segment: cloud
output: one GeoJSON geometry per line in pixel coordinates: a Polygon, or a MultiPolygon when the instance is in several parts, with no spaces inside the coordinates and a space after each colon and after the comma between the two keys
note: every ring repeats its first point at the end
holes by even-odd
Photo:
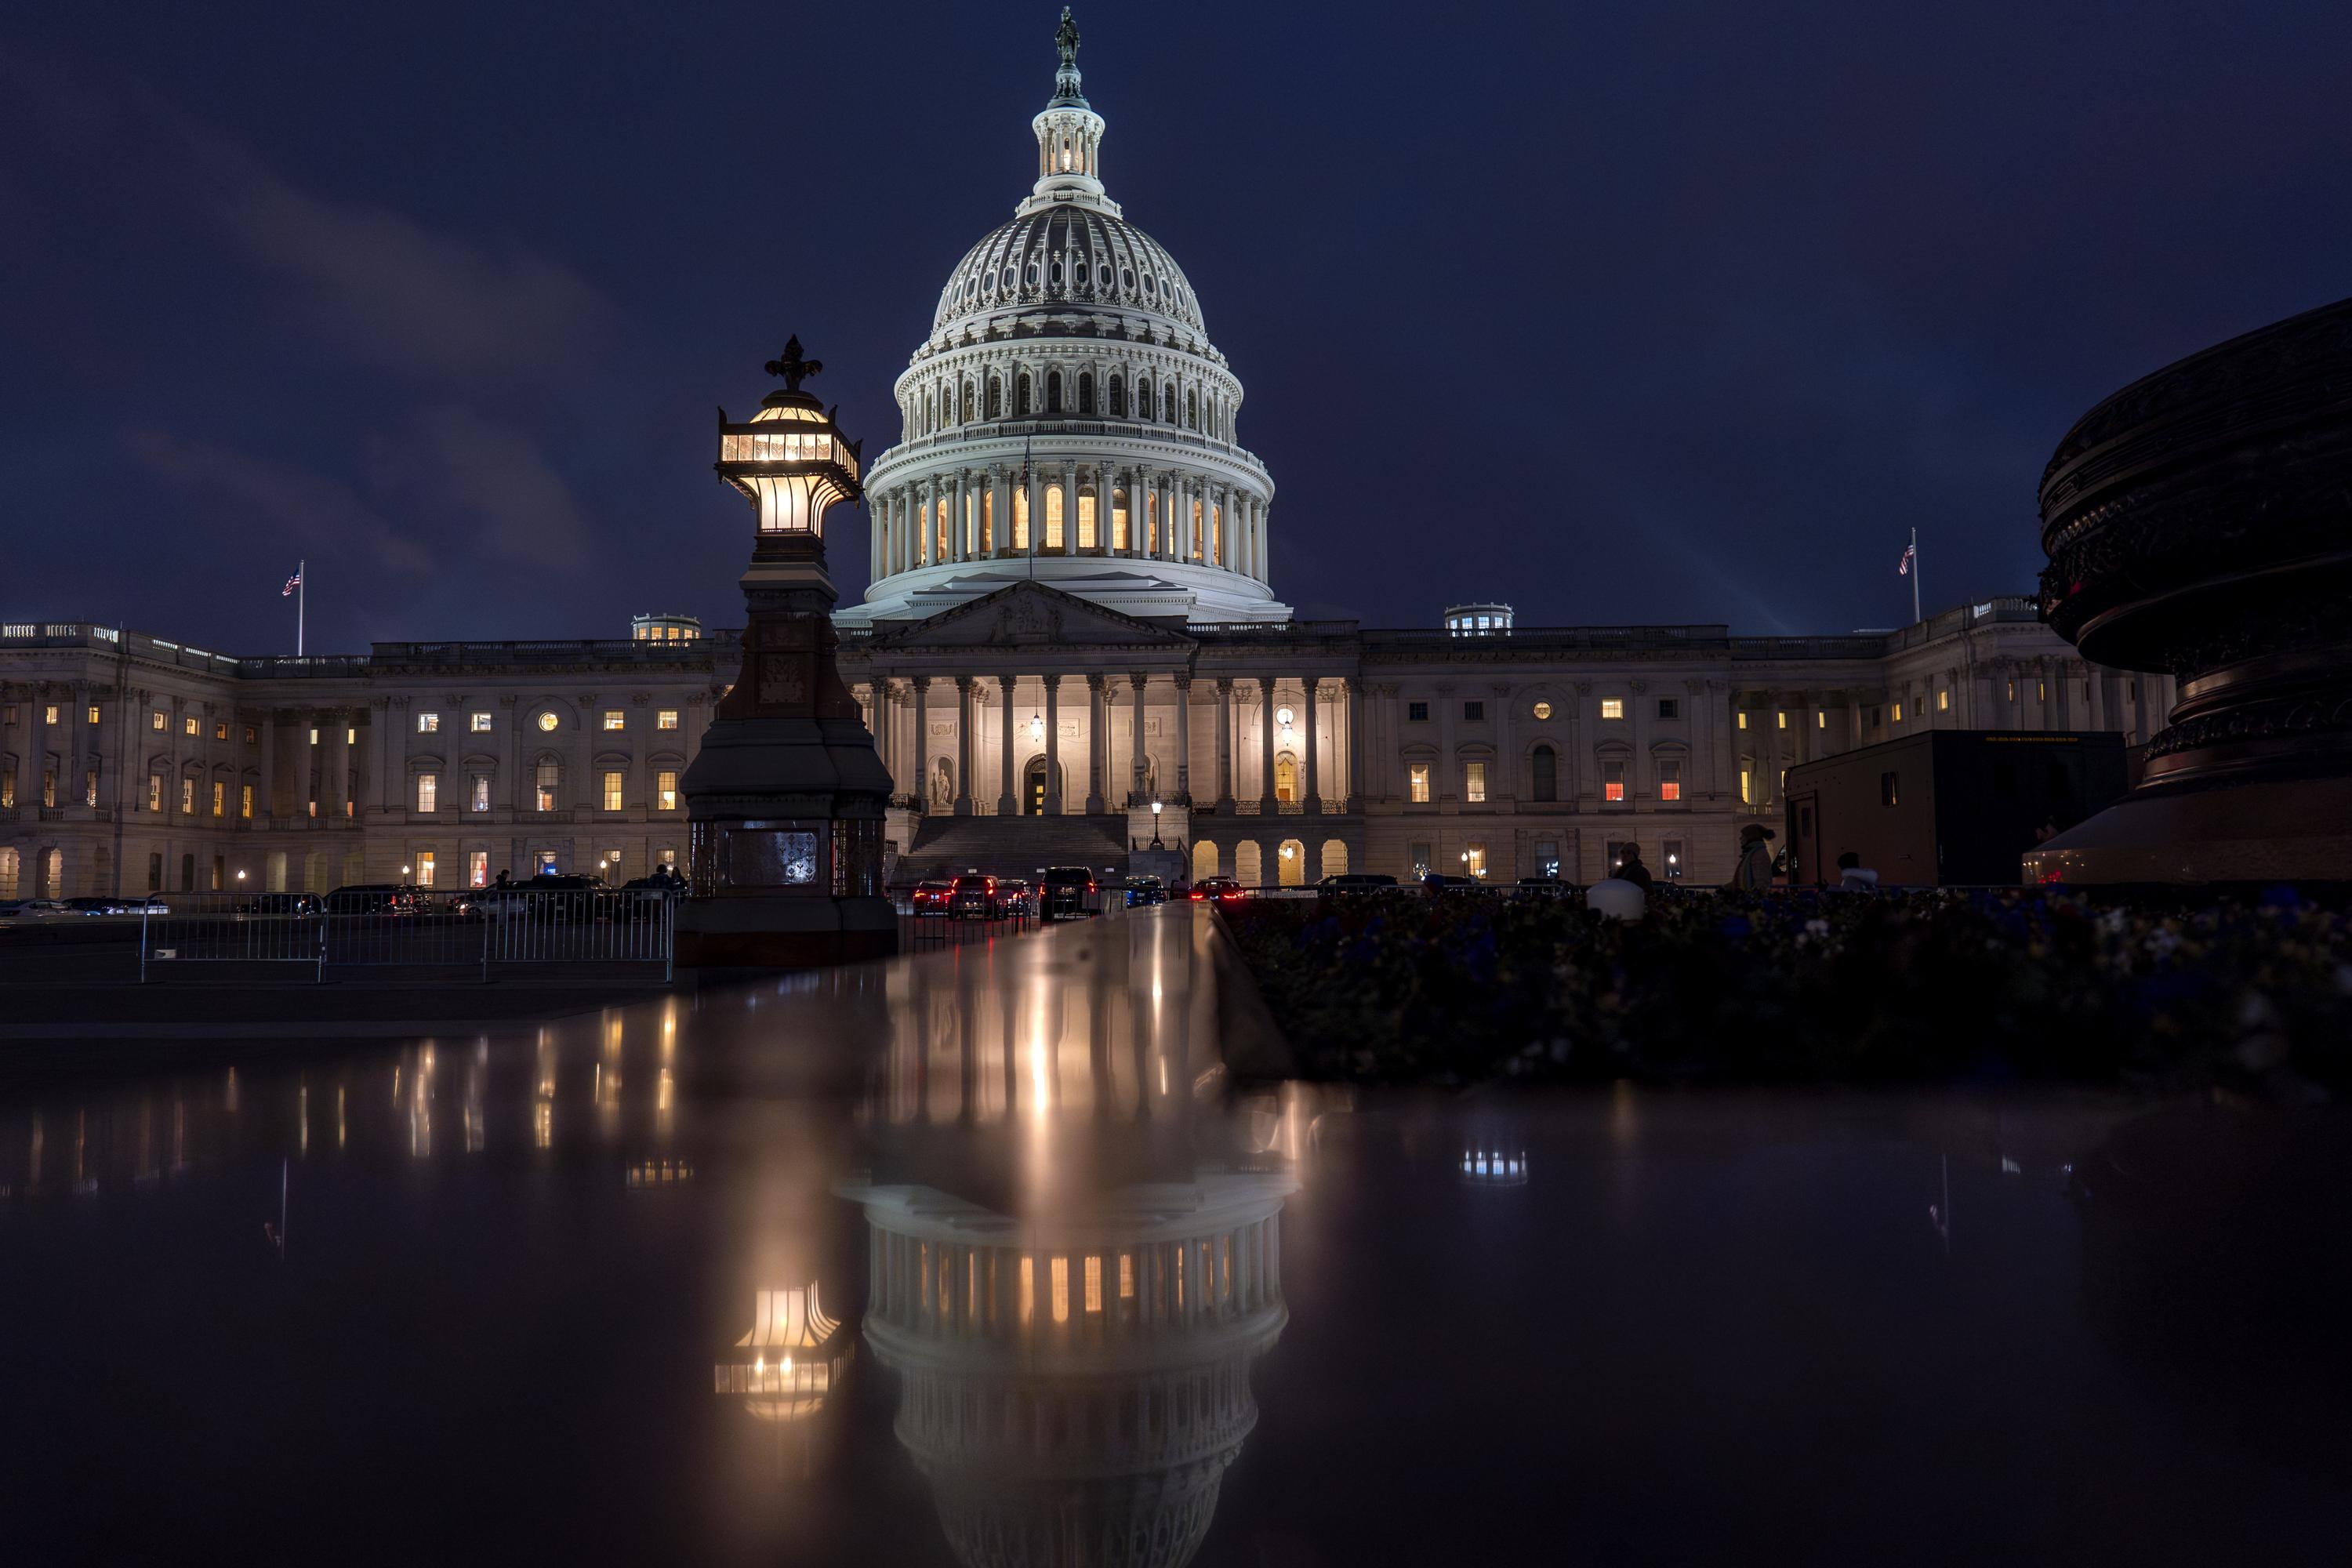
{"type": "Polygon", "coordinates": [[[184,440],[156,429],[131,431],[128,440],[134,454],[154,470],[187,488],[215,491],[274,526],[298,543],[325,552],[356,551],[382,568],[421,575],[434,570],[433,554],[420,542],[389,523],[341,484],[205,443],[184,440]]]}
{"type": "Polygon", "coordinates": [[[570,268],[511,247],[498,251],[431,230],[381,208],[330,204],[295,187],[244,154],[207,140],[199,145],[216,179],[214,211],[255,258],[300,282],[311,309],[364,358],[412,374],[458,380],[530,377],[572,367],[588,357],[611,311],[605,298],[570,268]]]}
{"type": "Polygon", "coordinates": [[[592,535],[565,481],[555,472],[531,436],[457,405],[442,405],[421,411],[408,437],[376,444],[373,477],[383,494],[448,517],[497,556],[570,574],[587,564],[592,535]]]}

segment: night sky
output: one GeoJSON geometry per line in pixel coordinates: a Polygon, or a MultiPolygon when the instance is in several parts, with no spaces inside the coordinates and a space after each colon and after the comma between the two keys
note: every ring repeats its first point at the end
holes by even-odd
{"type": "MultiPolygon", "coordinates": [[[[1110,195],[1181,262],[1247,395],[1238,433],[1274,474],[1274,584],[1303,614],[1423,626],[1453,598],[1506,598],[1526,624],[1727,621],[1748,633],[1832,631],[1908,620],[1909,587],[1893,570],[1909,528],[1920,529],[1929,608],[2032,588],[2040,468],[2074,416],[2125,382],[2210,342],[2352,292],[2352,6],[1867,3],[1494,8],[1093,4],[1077,10],[1110,195]]],[[[523,16],[414,2],[401,6],[16,7],[0,37],[0,618],[100,619],[241,654],[292,648],[284,579],[308,557],[314,652],[403,638],[622,636],[633,610],[684,610],[736,625],[751,514],[712,475],[714,404],[748,413],[788,331],[830,367],[814,384],[876,456],[897,437],[890,385],[924,334],[947,271],[1034,178],[1029,120],[1051,93],[1057,5],[566,6],[523,16]]],[[[863,592],[865,517],[835,511],[832,563],[846,600],[863,592]]]]}

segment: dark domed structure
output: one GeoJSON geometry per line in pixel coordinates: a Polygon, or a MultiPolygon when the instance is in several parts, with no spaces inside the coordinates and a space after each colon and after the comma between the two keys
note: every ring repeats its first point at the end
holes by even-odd
{"type": "Polygon", "coordinates": [[[2094,661],[2177,677],[2181,700],[2147,749],[2146,777],[2135,795],[2026,857],[2030,879],[2090,882],[2352,879],[2352,300],[2344,300],[2214,346],[2134,383],[2086,413],[2059,445],[2041,484],[2046,568],[2041,593],[2042,618],[2094,661]]]}

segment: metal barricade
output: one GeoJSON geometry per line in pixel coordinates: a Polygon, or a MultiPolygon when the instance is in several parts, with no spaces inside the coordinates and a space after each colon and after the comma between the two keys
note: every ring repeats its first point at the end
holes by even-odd
{"type": "Polygon", "coordinates": [[[140,979],[158,978],[181,963],[307,964],[321,981],[331,970],[358,968],[468,969],[486,981],[499,969],[520,966],[659,966],[664,983],[673,978],[677,896],[656,889],[478,889],[446,895],[403,888],[324,894],[206,894],[170,896],[168,913],[151,910],[140,918],[140,979]]]}

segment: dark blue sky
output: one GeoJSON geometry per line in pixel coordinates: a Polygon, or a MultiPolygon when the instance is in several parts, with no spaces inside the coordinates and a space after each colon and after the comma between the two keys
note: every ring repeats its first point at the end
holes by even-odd
{"type": "MultiPolygon", "coordinates": [[[[2306,4],[1905,6],[1853,3],[1622,7],[1081,6],[1086,90],[1104,115],[1108,189],[1182,263],[1248,395],[1239,431],[1275,475],[1275,585],[1305,613],[1425,626],[1449,598],[1508,598],[1528,624],[1727,620],[1748,632],[1836,630],[1908,618],[1895,557],[1918,526],[1931,605],[2031,589],[2039,468],[2073,416],[2119,384],[2208,342],[2352,292],[2352,6],[2306,4]]],[[[711,476],[713,404],[748,409],[788,331],[832,367],[817,383],[875,455],[896,437],[890,384],[927,330],[940,280],[1034,178],[1028,120],[1051,91],[1055,5],[480,7],[18,7],[0,41],[0,616],[117,620],[232,652],[291,647],[282,580],[307,555],[314,648],[401,637],[622,635],[633,609],[683,608],[732,625],[750,515],[711,476]]],[[[863,591],[864,514],[835,515],[833,562],[845,598],[863,591]]]]}

